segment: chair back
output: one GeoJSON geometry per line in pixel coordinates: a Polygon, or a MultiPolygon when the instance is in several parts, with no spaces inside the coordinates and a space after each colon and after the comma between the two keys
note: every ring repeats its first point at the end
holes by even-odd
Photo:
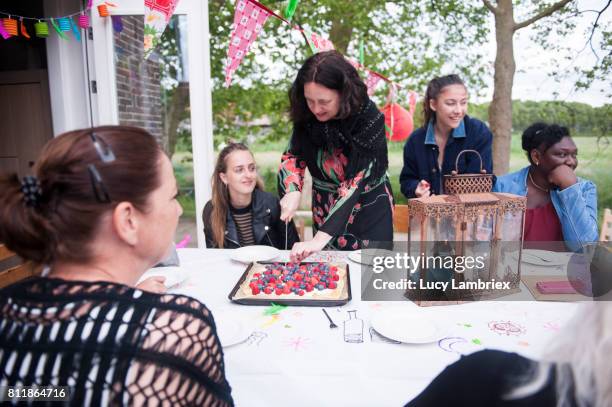
{"type": "Polygon", "coordinates": [[[21,280],[35,276],[37,273],[37,269],[32,262],[25,262],[14,253],[7,248],[3,243],[0,243],[0,288],[2,288],[17,282],[21,280]]]}
{"type": "Polygon", "coordinates": [[[604,211],[604,215],[602,223],[601,231],[599,240],[602,242],[608,242],[612,241],[612,213],[611,209],[607,208],[604,211]]]}
{"type": "Polygon", "coordinates": [[[407,233],[409,229],[409,218],[408,205],[401,205],[397,204],[395,207],[393,217],[393,223],[394,231],[400,233],[407,233]]]}

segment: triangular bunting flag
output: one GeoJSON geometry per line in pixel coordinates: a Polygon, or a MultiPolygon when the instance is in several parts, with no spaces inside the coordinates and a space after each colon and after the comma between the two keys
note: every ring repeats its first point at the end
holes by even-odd
{"type": "Polygon", "coordinates": [[[371,71],[367,71],[367,75],[364,81],[367,87],[367,92],[369,96],[373,95],[375,91],[375,89],[379,82],[382,78],[377,74],[371,71]]]}
{"type": "Polygon", "coordinates": [[[144,59],[148,58],[156,46],[168,23],[174,12],[179,0],[144,0],[145,7],[144,20],[144,59]]]}
{"type": "Polygon", "coordinates": [[[313,53],[318,53],[323,51],[327,51],[335,49],[333,43],[329,40],[322,37],[317,34],[305,29],[304,30],[304,34],[307,41],[310,46],[313,53]]]}
{"type": "Polygon", "coordinates": [[[238,0],[236,4],[233,28],[230,39],[225,70],[225,86],[228,87],[231,83],[231,76],[237,69],[244,57],[262,29],[266,21],[270,15],[268,11],[260,7],[257,3],[247,0],[238,0]]]}

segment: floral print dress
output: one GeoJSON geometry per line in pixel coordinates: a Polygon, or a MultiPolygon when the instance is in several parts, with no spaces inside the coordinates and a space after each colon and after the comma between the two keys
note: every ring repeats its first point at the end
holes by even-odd
{"type": "Polygon", "coordinates": [[[345,148],[315,147],[314,145],[298,154],[290,147],[282,156],[278,179],[280,194],[302,190],[305,170],[307,166],[313,178],[312,202],[313,224],[313,233],[320,230],[334,237],[328,244],[328,248],[334,250],[354,250],[367,247],[376,242],[389,242],[393,240],[393,227],[392,223],[393,201],[390,184],[386,174],[376,179],[370,176],[371,162],[368,168],[360,169],[351,179],[346,176],[350,153],[348,144],[345,148]]]}

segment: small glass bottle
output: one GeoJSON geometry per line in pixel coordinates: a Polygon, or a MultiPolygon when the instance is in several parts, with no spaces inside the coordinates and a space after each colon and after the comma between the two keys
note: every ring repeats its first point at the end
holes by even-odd
{"type": "Polygon", "coordinates": [[[356,310],[348,311],[349,319],[345,320],[343,324],[344,326],[344,341],[351,343],[363,343],[363,333],[364,321],[356,317],[356,310]]]}

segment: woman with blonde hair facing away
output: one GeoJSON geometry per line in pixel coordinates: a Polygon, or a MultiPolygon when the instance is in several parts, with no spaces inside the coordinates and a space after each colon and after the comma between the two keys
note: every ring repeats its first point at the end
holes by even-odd
{"type": "Polygon", "coordinates": [[[296,229],[292,221],[286,223],[280,220],[280,211],[279,200],[273,195],[264,191],[262,183],[257,173],[257,168],[253,155],[243,143],[229,143],[219,154],[212,178],[212,198],[205,206],[203,213],[204,230],[206,238],[206,245],[210,248],[234,248],[255,245],[263,245],[272,246],[282,250],[290,249],[299,239],[296,229]]]}
{"type": "Polygon", "coordinates": [[[587,407],[612,407],[612,365],[608,359],[612,351],[612,304],[609,299],[598,302],[582,303],[581,308],[548,346],[544,356],[539,362],[515,354],[494,350],[484,350],[465,356],[447,368],[434,379],[424,391],[409,403],[408,407],[433,406],[509,406],[568,407],[572,406],[587,407]]]}
{"type": "Polygon", "coordinates": [[[16,173],[0,176],[0,241],[24,259],[50,266],[49,275],[17,282],[0,291],[0,386],[68,386],[68,405],[142,405],[147,404],[221,406],[233,405],[230,386],[225,379],[223,353],[212,314],[205,305],[190,297],[142,291],[134,287],[145,271],[164,258],[172,241],[182,208],[176,200],[177,186],[170,161],[150,134],[138,127],[107,126],[68,132],[48,141],[33,169],[34,175],[19,179],[16,173]]]}

